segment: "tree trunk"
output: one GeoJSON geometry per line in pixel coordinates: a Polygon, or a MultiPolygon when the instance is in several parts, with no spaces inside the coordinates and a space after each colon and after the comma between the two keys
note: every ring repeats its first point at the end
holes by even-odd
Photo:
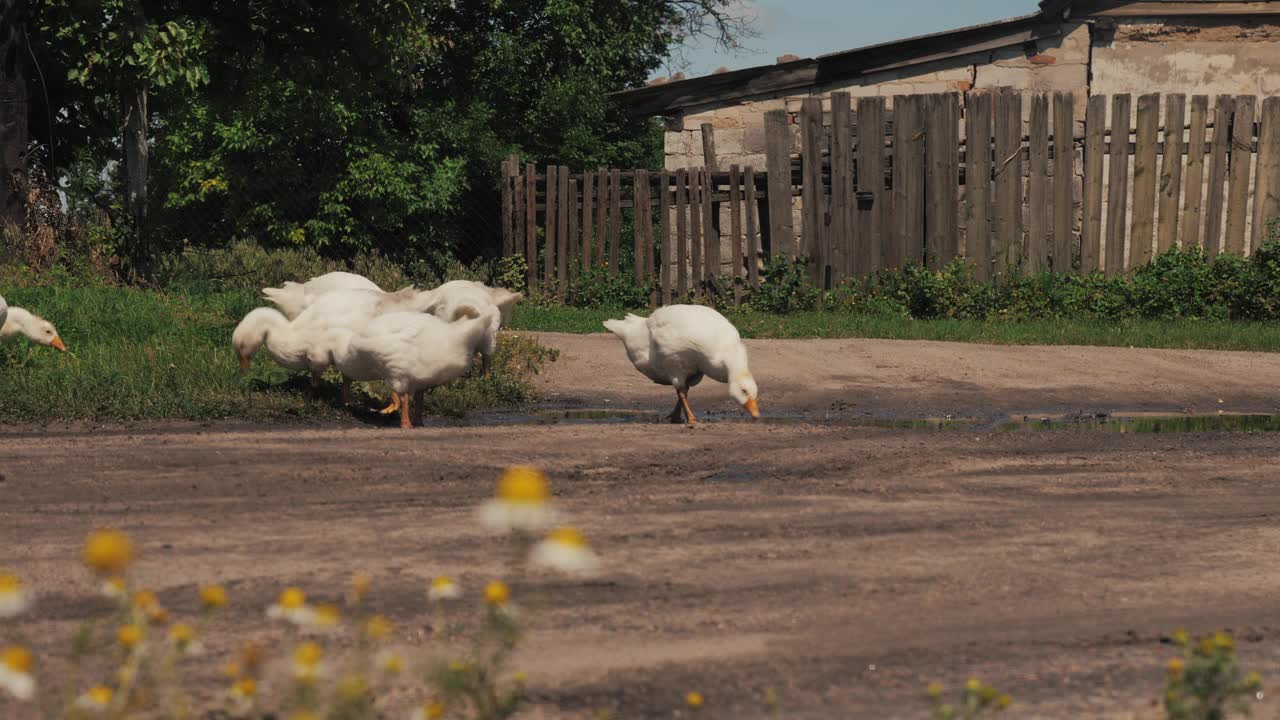
{"type": "Polygon", "coordinates": [[[14,181],[26,173],[25,155],[29,138],[29,106],[27,80],[30,56],[26,38],[27,0],[0,0],[0,222],[22,225],[25,220],[25,202],[14,181]]]}
{"type": "Polygon", "coordinates": [[[144,88],[125,90],[123,101],[127,113],[124,134],[124,147],[127,182],[127,203],[129,211],[135,222],[140,223],[146,215],[147,201],[147,178],[149,151],[147,140],[148,129],[147,116],[147,94],[144,88]]]}

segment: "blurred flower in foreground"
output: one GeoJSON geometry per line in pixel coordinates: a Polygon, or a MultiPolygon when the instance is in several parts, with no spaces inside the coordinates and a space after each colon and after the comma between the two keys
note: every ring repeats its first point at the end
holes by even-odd
{"type": "Polygon", "coordinates": [[[686,703],[689,708],[696,710],[701,708],[704,703],[704,699],[701,693],[694,691],[696,692],[689,692],[686,697],[686,703]]]}
{"type": "Polygon", "coordinates": [[[290,587],[282,591],[276,603],[269,607],[267,612],[268,618],[285,620],[298,625],[305,625],[310,624],[313,618],[313,610],[307,606],[305,593],[298,588],[290,587]]]}
{"type": "Polygon", "coordinates": [[[23,582],[17,575],[0,569],[0,619],[11,618],[23,613],[30,607],[31,601],[30,595],[27,591],[23,582]]]}
{"type": "Polygon", "coordinates": [[[444,717],[447,708],[442,703],[436,702],[428,702],[415,709],[411,716],[411,720],[439,720],[444,717]]]}
{"type": "Polygon", "coordinates": [[[9,646],[0,650],[0,687],[19,700],[26,701],[31,699],[35,692],[35,682],[31,672],[33,664],[33,656],[27,648],[20,646],[9,646]]]}
{"type": "Polygon", "coordinates": [[[293,676],[296,681],[304,683],[311,683],[320,676],[324,670],[323,657],[323,649],[317,644],[313,642],[307,642],[298,646],[293,653],[293,676]]]}
{"type": "Polygon", "coordinates": [[[212,610],[225,608],[228,604],[228,596],[224,587],[215,584],[201,587],[199,593],[202,606],[205,610],[212,610]]]}
{"type": "Polygon", "coordinates": [[[129,566],[133,559],[133,545],[128,536],[117,530],[108,530],[93,531],[87,538],[83,552],[83,560],[88,567],[100,575],[109,577],[120,576],[129,566]]]}
{"type": "Polygon", "coordinates": [[[555,513],[549,502],[550,496],[547,479],[541,471],[529,466],[516,466],[506,470],[499,481],[495,497],[485,502],[480,509],[480,520],[485,527],[498,532],[522,531],[527,532],[540,532],[554,524],[555,513]]]}
{"type": "Polygon", "coordinates": [[[123,601],[126,597],[127,587],[123,578],[118,576],[105,579],[100,588],[100,592],[102,596],[115,601],[123,601]]]}
{"type": "Polygon", "coordinates": [[[487,583],[484,593],[485,603],[492,607],[499,608],[506,606],[510,598],[510,592],[508,587],[505,583],[496,580],[487,583]]]}
{"type": "Polygon", "coordinates": [[[77,698],[75,702],[75,707],[80,710],[92,714],[101,714],[107,711],[114,696],[114,691],[110,687],[98,685],[92,688],[77,698]]]}
{"type": "Polygon", "coordinates": [[[598,558],[589,546],[581,532],[572,527],[562,527],[553,531],[542,541],[535,546],[531,555],[531,561],[536,565],[566,573],[587,574],[595,572],[599,566],[598,558]]]}
{"type": "Polygon", "coordinates": [[[428,592],[428,597],[430,601],[435,602],[453,599],[460,597],[461,591],[457,584],[449,577],[445,576],[439,576],[433,579],[428,592]]]}

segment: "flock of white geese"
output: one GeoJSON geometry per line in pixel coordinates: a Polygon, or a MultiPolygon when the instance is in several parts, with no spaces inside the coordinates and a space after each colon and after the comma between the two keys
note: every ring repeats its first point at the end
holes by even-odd
{"type": "MultiPolygon", "coordinates": [[[[407,429],[420,420],[423,392],[461,378],[471,368],[478,353],[487,376],[491,371],[499,332],[523,294],[469,280],[450,281],[428,291],[410,287],[389,293],[362,275],[334,271],[303,282],[285,282],[281,288],[265,288],[261,294],[276,307],[259,307],[248,313],[231,333],[243,373],[259,349],[285,369],[309,372],[315,384],[331,366],[341,374],[343,403],[349,403],[351,381],[383,381],[393,392],[392,400],[382,413],[400,413],[400,426],[407,429]]],[[[732,397],[754,418],[759,418],[758,389],[748,365],[747,353],[736,328],[715,309],[693,305],[673,305],[660,308],[646,318],[629,314],[624,319],[605,321],[603,326],[620,338],[635,369],[656,383],[674,387],[677,403],[668,418],[673,423],[697,423],[687,392],[705,376],[726,384],[732,397]]],[[[22,335],[41,345],[67,350],[53,324],[23,309],[8,306],[0,296],[0,341],[22,335]]]]}

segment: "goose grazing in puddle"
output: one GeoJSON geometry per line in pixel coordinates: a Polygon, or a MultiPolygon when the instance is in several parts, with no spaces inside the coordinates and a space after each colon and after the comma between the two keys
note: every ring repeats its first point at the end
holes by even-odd
{"type": "Polygon", "coordinates": [[[21,308],[8,306],[4,298],[0,296],[0,342],[22,335],[38,344],[51,347],[63,352],[68,350],[53,324],[21,308]]]}
{"type": "Polygon", "coordinates": [[[672,423],[698,423],[688,403],[687,391],[705,376],[729,385],[730,394],[754,419],[759,417],[757,385],[749,369],[746,349],[737,330],[723,315],[708,307],[692,305],[673,305],[658,309],[647,318],[628,314],[625,319],[604,321],[604,326],[620,338],[633,365],[655,383],[674,386],[677,396],[676,406],[668,417],[672,423]]]}

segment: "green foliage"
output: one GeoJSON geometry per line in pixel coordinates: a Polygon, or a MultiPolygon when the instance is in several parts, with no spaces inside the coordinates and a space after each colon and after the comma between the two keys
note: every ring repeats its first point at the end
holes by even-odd
{"type": "Polygon", "coordinates": [[[636,309],[646,307],[651,288],[647,285],[643,286],[635,284],[633,269],[629,262],[622,264],[616,274],[610,274],[605,267],[597,267],[584,270],[570,284],[567,301],[575,305],[590,307],[615,307],[636,309]]]}
{"type": "Polygon", "coordinates": [[[1170,661],[1167,668],[1167,681],[1164,699],[1165,712],[1168,720],[1222,720],[1232,714],[1249,715],[1248,700],[1262,689],[1262,678],[1256,673],[1244,673],[1236,657],[1234,640],[1227,633],[1216,633],[1193,642],[1185,632],[1179,631],[1173,639],[1182,651],[1182,657],[1170,661]]]}
{"type": "Polygon", "coordinates": [[[778,255],[770,258],[765,265],[760,289],[750,298],[749,303],[752,307],[763,312],[780,313],[787,313],[814,308],[818,294],[807,286],[806,258],[778,255]]]}
{"type": "Polygon", "coordinates": [[[400,267],[376,253],[364,253],[356,256],[350,264],[326,258],[311,247],[267,249],[254,242],[241,240],[233,242],[224,248],[206,249],[188,247],[178,253],[164,254],[156,264],[155,277],[158,283],[167,288],[204,288],[218,290],[236,290],[257,291],[265,287],[278,287],[285,281],[313,277],[332,271],[349,270],[366,276],[384,289],[394,290],[410,284],[400,267]]]}
{"type": "MultiPolygon", "coordinates": [[[[0,407],[0,423],[60,420],[185,419],[243,418],[264,419],[346,417],[334,385],[313,390],[305,378],[283,371],[260,352],[247,376],[242,378],[229,340],[232,329],[244,314],[261,303],[252,292],[154,292],[114,287],[42,286],[5,288],[6,301],[52,320],[72,352],[64,354],[20,339],[0,344],[0,407]]],[[[477,370],[453,386],[437,389],[426,405],[428,412],[457,416],[469,410],[530,401],[537,396],[527,377],[555,357],[555,353],[532,340],[502,334],[492,379],[482,378],[477,370]]]]}
{"type": "Polygon", "coordinates": [[[982,683],[974,677],[966,682],[958,703],[947,703],[943,698],[943,687],[937,683],[930,684],[927,693],[932,704],[932,712],[931,717],[935,720],[974,720],[995,715],[1007,709],[1013,701],[1009,695],[1000,693],[995,687],[982,683]]]}

